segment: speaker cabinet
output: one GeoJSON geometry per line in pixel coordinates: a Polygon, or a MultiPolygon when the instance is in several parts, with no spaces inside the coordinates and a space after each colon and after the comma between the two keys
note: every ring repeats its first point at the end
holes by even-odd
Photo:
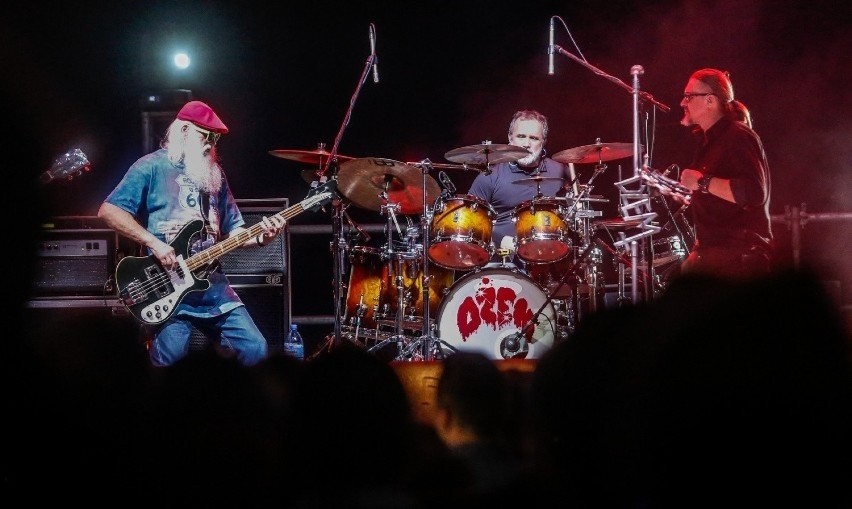
{"type": "Polygon", "coordinates": [[[45,229],[40,232],[35,248],[36,265],[31,291],[32,297],[71,296],[83,296],[102,297],[115,295],[116,290],[113,283],[117,240],[116,233],[110,229],[45,229]]]}
{"type": "MultiPolygon", "coordinates": [[[[270,351],[280,349],[288,331],[291,312],[289,229],[285,228],[274,241],[263,246],[234,249],[220,258],[222,269],[268,342],[270,351]]],[[[267,199],[238,199],[237,203],[248,227],[260,222],[263,216],[271,216],[287,208],[289,200],[285,198],[271,198],[267,199]]],[[[203,349],[210,345],[210,340],[202,332],[195,330],[191,340],[191,349],[203,349]]]]}
{"type": "MultiPolygon", "coordinates": [[[[287,273],[289,265],[289,228],[285,228],[275,240],[261,247],[243,248],[233,250],[226,254],[220,259],[224,272],[229,275],[287,273]]],[[[245,226],[249,227],[261,221],[263,216],[271,216],[287,208],[290,201],[286,198],[273,198],[269,199],[240,199],[236,200],[245,221],[245,226]]]]}

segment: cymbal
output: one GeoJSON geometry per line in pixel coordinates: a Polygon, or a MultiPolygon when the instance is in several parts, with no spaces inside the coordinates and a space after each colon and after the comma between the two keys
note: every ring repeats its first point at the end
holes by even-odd
{"type": "MultiPolygon", "coordinates": [[[[596,144],[581,146],[561,151],[553,155],[551,159],[568,164],[570,163],[581,164],[587,163],[592,164],[629,157],[633,155],[633,149],[634,145],[631,143],[596,143],[596,144]]],[[[640,144],[640,153],[643,147],[640,144]]]]}
{"type": "Polygon", "coordinates": [[[619,217],[612,218],[593,220],[592,225],[596,228],[601,228],[615,230],[626,230],[637,227],[641,224],[641,220],[625,220],[619,217]]]}
{"type": "Polygon", "coordinates": [[[493,164],[516,161],[529,155],[529,151],[523,147],[508,145],[485,143],[482,144],[466,146],[454,149],[445,153],[445,158],[452,162],[463,164],[493,164]]]}
{"type": "Polygon", "coordinates": [[[589,202],[593,202],[608,203],[610,200],[600,195],[588,195],[590,196],[577,198],[578,201],[589,202]]]}
{"type": "MultiPolygon", "coordinates": [[[[365,209],[380,212],[385,201],[380,195],[387,190],[386,202],[400,205],[398,212],[405,215],[423,213],[423,182],[424,174],[416,168],[399,161],[379,158],[357,158],[342,163],[337,176],[337,189],[354,204],[365,209]]],[[[429,175],[425,175],[426,181],[426,203],[433,203],[442,192],[436,180],[429,175]]]]}
{"type": "Polygon", "coordinates": [[[516,180],[512,182],[513,184],[530,185],[537,185],[542,182],[549,181],[563,181],[564,179],[560,177],[549,177],[536,176],[532,177],[516,180]]]}
{"type": "MultiPolygon", "coordinates": [[[[281,158],[309,164],[324,164],[330,158],[331,153],[323,149],[311,150],[288,150],[272,150],[268,152],[272,155],[281,158]]],[[[353,157],[337,154],[338,161],[346,161],[354,159],[353,157]]]]}

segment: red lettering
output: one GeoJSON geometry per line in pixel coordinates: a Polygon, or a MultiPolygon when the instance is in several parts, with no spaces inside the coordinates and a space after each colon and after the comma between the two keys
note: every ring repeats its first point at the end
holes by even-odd
{"type": "Polygon", "coordinates": [[[457,312],[457,325],[462,337],[465,341],[479,328],[481,321],[476,303],[469,295],[462,302],[457,312]]]}

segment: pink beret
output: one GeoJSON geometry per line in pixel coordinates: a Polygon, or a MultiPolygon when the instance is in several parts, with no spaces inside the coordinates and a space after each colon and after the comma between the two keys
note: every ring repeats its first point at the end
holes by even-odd
{"type": "Polygon", "coordinates": [[[183,106],[177,115],[177,119],[191,122],[196,125],[204,129],[220,134],[227,134],[229,130],[213,110],[206,103],[199,101],[190,101],[183,106]]]}

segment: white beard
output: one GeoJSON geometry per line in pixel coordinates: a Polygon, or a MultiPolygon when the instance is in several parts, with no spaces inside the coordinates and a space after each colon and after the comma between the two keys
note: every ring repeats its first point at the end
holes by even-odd
{"type": "Polygon", "coordinates": [[[538,151],[518,160],[517,165],[527,167],[535,165],[539,162],[539,157],[542,151],[538,151]]]}
{"type": "Polygon", "coordinates": [[[183,162],[185,167],[184,170],[186,176],[203,191],[209,194],[215,194],[220,191],[222,183],[222,170],[217,161],[217,154],[215,146],[205,152],[206,144],[194,136],[189,136],[185,144],[183,162]]]}

